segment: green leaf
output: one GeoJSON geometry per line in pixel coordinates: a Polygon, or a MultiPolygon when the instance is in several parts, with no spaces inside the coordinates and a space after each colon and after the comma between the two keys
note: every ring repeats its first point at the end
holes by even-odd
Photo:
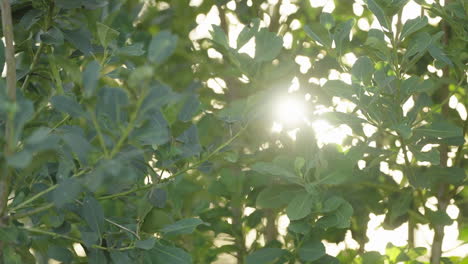
{"type": "Polygon", "coordinates": [[[379,22],[381,26],[388,30],[390,29],[390,26],[386,17],[384,10],[373,0],[365,0],[369,10],[375,15],[379,22]]]}
{"type": "Polygon", "coordinates": [[[356,62],[354,64],[351,70],[351,73],[353,77],[353,81],[362,82],[367,85],[369,85],[372,79],[372,76],[374,72],[374,65],[372,61],[366,56],[363,56],[358,58],[356,62]]]}
{"type": "Polygon", "coordinates": [[[320,14],[320,22],[327,30],[331,30],[335,25],[335,21],[332,14],[324,12],[320,14]]]}
{"type": "Polygon", "coordinates": [[[196,227],[204,223],[203,221],[198,218],[187,218],[178,221],[173,224],[165,226],[165,227],[160,230],[166,235],[171,236],[173,236],[183,234],[189,234],[193,233],[196,227]]]}
{"type": "Polygon", "coordinates": [[[159,231],[166,226],[172,224],[173,220],[170,215],[169,215],[164,211],[158,208],[154,208],[144,217],[144,221],[142,227],[141,226],[142,231],[149,233],[154,233],[159,231]]]}
{"type": "Polygon", "coordinates": [[[286,253],[286,251],[279,248],[264,248],[257,250],[246,257],[246,264],[268,264],[273,262],[282,256],[286,253]]]}
{"type": "Polygon", "coordinates": [[[298,250],[299,257],[304,261],[313,261],[317,260],[323,256],[325,255],[325,248],[323,244],[319,241],[311,241],[304,243],[298,250]]]}
{"type": "Polygon", "coordinates": [[[99,234],[102,234],[104,230],[104,214],[103,209],[100,203],[94,198],[90,196],[86,196],[83,202],[82,211],[82,216],[88,224],[91,229],[95,232],[99,234]]]}
{"type": "Polygon", "coordinates": [[[433,226],[440,225],[450,225],[454,222],[453,221],[448,215],[446,212],[437,210],[438,211],[432,211],[431,209],[427,209],[426,211],[426,215],[430,220],[431,225],[435,225],[433,226]]]}
{"type": "Polygon", "coordinates": [[[323,86],[322,88],[325,92],[331,96],[337,96],[353,101],[354,99],[353,95],[356,94],[356,89],[351,86],[347,84],[340,80],[328,80],[323,86]]]}
{"type": "Polygon", "coordinates": [[[421,136],[431,137],[444,139],[454,137],[462,137],[463,135],[463,129],[445,120],[440,120],[432,123],[428,125],[418,128],[414,129],[414,133],[421,136]]]}
{"type": "Polygon", "coordinates": [[[260,25],[260,21],[259,19],[255,19],[253,22],[253,26],[251,27],[245,26],[241,32],[240,32],[238,37],[237,40],[237,49],[241,49],[258,31],[259,25],[260,25]]]}
{"type": "Polygon", "coordinates": [[[23,169],[27,167],[31,162],[33,157],[31,152],[26,149],[20,150],[22,151],[17,152],[12,155],[7,157],[7,164],[12,167],[18,169],[23,169]]]}
{"type": "Polygon", "coordinates": [[[72,262],[73,258],[73,254],[66,248],[65,248],[62,246],[56,246],[50,245],[48,248],[47,252],[47,256],[51,258],[61,262],[68,263],[72,262]]]}
{"type": "Polygon", "coordinates": [[[428,20],[426,16],[422,16],[424,17],[418,17],[414,19],[411,19],[405,22],[405,24],[404,24],[401,32],[400,39],[402,40],[409,36],[410,35],[426,26],[428,24],[428,20]]]}
{"type": "Polygon", "coordinates": [[[64,44],[64,35],[61,30],[55,27],[52,27],[46,32],[40,35],[40,40],[44,43],[50,45],[60,46],[64,44]]]}
{"type": "Polygon", "coordinates": [[[156,242],[156,238],[152,237],[149,238],[144,240],[137,240],[135,243],[135,247],[138,248],[146,250],[149,250],[153,248],[156,242]]]}
{"type": "Polygon", "coordinates": [[[369,251],[371,252],[367,252],[362,255],[362,264],[384,264],[385,258],[384,256],[383,256],[379,253],[375,251],[369,251]]]}
{"type": "Polygon", "coordinates": [[[298,220],[303,218],[310,214],[314,205],[316,201],[315,196],[312,195],[306,192],[302,192],[304,193],[297,194],[291,201],[288,205],[286,209],[286,212],[289,219],[293,221],[294,220],[298,220]]]}
{"type": "Polygon", "coordinates": [[[342,198],[337,196],[336,196],[332,196],[326,200],[323,205],[322,212],[326,213],[335,211],[343,204],[347,202],[342,198]]]}
{"type": "Polygon", "coordinates": [[[149,45],[148,50],[148,59],[149,61],[157,64],[161,64],[171,56],[174,52],[176,48],[178,40],[177,36],[168,31],[162,31],[153,37],[149,45]]]}
{"type": "Polygon", "coordinates": [[[90,55],[93,51],[93,48],[91,42],[92,36],[90,32],[85,28],[87,27],[82,27],[78,30],[68,31],[69,30],[64,31],[64,33],[65,39],[69,42],[76,48],[86,55],[90,55]]]}
{"type": "Polygon", "coordinates": [[[416,55],[420,56],[424,54],[429,46],[432,42],[432,39],[430,35],[426,32],[423,32],[416,34],[411,40],[407,49],[404,55],[404,59],[408,59],[411,57],[416,55]]]}
{"type": "Polygon", "coordinates": [[[188,96],[181,110],[178,115],[178,119],[183,122],[187,122],[191,120],[193,116],[197,114],[200,104],[199,100],[197,95],[193,94],[193,95],[188,96]]]}
{"type": "Polygon", "coordinates": [[[52,106],[58,110],[58,111],[66,113],[73,117],[79,117],[83,115],[84,115],[84,111],[80,105],[71,97],[62,95],[56,95],[51,98],[51,102],[52,106]]]}
{"type": "Polygon", "coordinates": [[[275,186],[268,187],[260,192],[256,200],[256,205],[261,208],[279,208],[284,206],[288,204],[298,192],[302,190],[302,189],[292,186],[283,186],[273,185],[275,186]]]}
{"type": "Polygon", "coordinates": [[[276,58],[280,53],[283,46],[283,42],[282,38],[278,36],[274,33],[270,32],[266,28],[262,28],[255,36],[255,41],[256,45],[255,50],[255,55],[254,59],[259,62],[265,62],[270,61],[276,58]]]}
{"type": "Polygon", "coordinates": [[[335,42],[336,48],[339,54],[342,54],[349,40],[351,30],[355,23],[354,19],[351,19],[343,23],[339,24],[338,24],[333,35],[333,38],[335,42]]]}
{"type": "Polygon", "coordinates": [[[110,43],[118,37],[120,33],[106,25],[99,22],[96,23],[97,29],[97,33],[99,40],[101,44],[104,48],[107,48],[110,43]]]}
{"type": "Polygon", "coordinates": [[[428,50],[430,54],[433,58],[446,64],[450,66],[454,66],[452,62],[445,53],[442,48],[434,44],[430,44],[428,47],[428,50]]]}
{"type": "Polygon", "coordinates": [[[229,49],[229,43],[227,37],[225,33],[221,27],[217,25],[212,25],[212,28],[211,35],[214,42],[223,47],[227,50],[229,49]]]}
{"type": "Polygon", "coordinates": [[[84,93],[85,97],[89,98],[93,95],[98,83],[99,78],[101,69],[100,64],[96,61],[94,60],[89,63],[86,66],[83,72],[82,79],[84,89],[84,93]]]}
{"type": "Polygon", "coordinates": [[[177,264],[192,264],[192,257],[188,253],[181,249],[176,247],[166,246],[159,243],[156,243],[155,247],[149,252],[151,257],[152,263],[177,264]]]}
{"type": "Polygon", "coordinates": [[[82,189],[80,184],[79,181],[73,178],[67,178],[59,183],[57,188],[52,192],[52,199],[54,203],[57,208],[62,208],[67,204],[72,202],[77,198],[80,193],[82,189]]]}
{"type": "Polygon", "coordinates": [[[316,226],[320,228],[327,229],[332,227],[341,228],[348,228],[350,225],[350,218],[353,214],[354,211],[352,207],[347,201],[343,200],[339,207],[336,210],[331,213],[327,214],[319,219],[316,224],[316,226]]]}
{"type": "Polygon", "coordinates": [[[302,179],[292,172],[274,163],[268,162],[258,162],[251,166],[252,170],[256,171],[262,174],[264,174],[278,176],[283,179],[292,183],[302,185],[302,179]]]}
{"type": "Polygon", "coordinates": [[[132,261],[129,256],[129,253],[127,252],[111,251],[110,254],[110,256],[113,262],[113,264],[123,264],[132,263],[132,261]]]}
{"type": "Polygon", "coordinates": [[[323,46],[327,47],[331,46],[329,45],[329,41],[325,42],[319,35],[320,34],[315,33],[315,32],[312,28],[307,25],[305,25],[304,28],[304,32],[313,40],[323,46]]]}

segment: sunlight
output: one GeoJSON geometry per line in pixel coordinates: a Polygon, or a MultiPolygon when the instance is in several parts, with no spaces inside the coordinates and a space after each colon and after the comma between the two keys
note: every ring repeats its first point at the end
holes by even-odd
{"type": "Polygon", "coordinates": [[[305,122],[307,121],[304,114],[305,114],[305,108],[303,102],[296,100],[292,98],[282,100],[278,105],[277,110],[277,116],[279,119],[278,121],[284,124],[295,125],[300,123],[301,122],[305,122]]]}

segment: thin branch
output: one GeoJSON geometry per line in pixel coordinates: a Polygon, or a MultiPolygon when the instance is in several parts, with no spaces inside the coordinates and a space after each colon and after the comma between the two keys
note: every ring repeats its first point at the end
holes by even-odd
{"type": "Polygon", "coordinates": [[[235,135],[216,149],[211,153],[201,160],[184,169],[181,170],[174,174],[158,182],[151,184],[149,184],[131,189],[130,190],[114,194],[100,197],[98,198],[99,200],[112,199],[128,195],[137,192],[149,189],[158,184],[166,182],[188,171],[196,168],[210,159],[219,152],[234,141],[238,137],[240,136],[247,126],[245,126],[235,135]]]}

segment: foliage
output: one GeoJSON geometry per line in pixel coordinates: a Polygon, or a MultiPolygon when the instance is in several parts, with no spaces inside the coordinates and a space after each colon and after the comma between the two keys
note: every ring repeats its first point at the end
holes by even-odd
{"type": "MultiPolygon", "coordinates": [[[[466,107],[468,19],[466,3],[462,0],[445,1],[445,5],[418,0],[425,10],[421,16],[402,22],[401,10],[409,1],[367,0],[363,14],[358,16],[351,12],[354,1],[335,0],[336,9],[331,13],[312,7],[308,1],[296,1],[297,11],[287,15],[281,13],[283,1],[201,1],[198,6],[187,5],[188,1],[74,0],[12,0],[12,6],[17,83],[16,99],[8,97],[5,78],[0,79],[0,180],[9,188],[0,195],[8,197],[0,227],[0,250],[4,263],[47,263],[50,258],[65,263],[211,263],[230,254],[240,263],[465,263],[468,258],[440,257],[445,226],[457,221],[462,241],[468,242],[465,135],[468,124],[448,103],[455,98],[466,107]],[[384,228],[391,230],[408,223],[408,245],[404,247],[389,245],[385,255],[363,249],[367,241],[367,224],[370,214],[385,214],[384,228]],[[303,124],[284,124],[283,132],[271,133],[275,99],[299,97],[306,105],[303,124]],[[323,119],[334,126],[348,126],[353,131],[341,145],[321,143],[310,122],[323,119]],[[211,10],[219,11],[219,25],[212,25],[211,37],[190,39],[197,22],[211,10]],[[413,232],[419,224],[429,224],[435,233],[431,250],[415,246],[413,232]],[[337,243],[343,241],[348,230],[360,248],[343,250],[336,256],[327,255],[324,242],[337,243]],[[366,31],[359,28],[357,22],[362,19],[379,21],[380,26],[366,31]],[[230,33],[233,16],[245,26],[234,40],[230,33]],[[222,94],[209,87],[213,78],[221,78],[225,84],[222,94]],[[310,59],[311,69],[304,71],[295,62],[298,55],[310,59]],[[402,171],[403,177],[400,182],[379,167],[384,163],[393,171],[402,171]],[[285,214],[290,221],[286,231],[278,233],[278,222],[285,214]],[[456,220],[447,215],[447,206],[455,204],[460,212],[456,220]],[[301,88],[291,94],[284,91],[295,77],[301,88]],[[253,40],[256,51],[250,56],[241,49],[253,40]],[[429,208],[427,202],[432,196],[438,199],[437,209],[429,208]],[[440,16],[442,21],[435,25],[429,23],[428,17],[440,16]],[[345,102],[353,108],[342,111],[337,101],[345,102]],[[358,57],[353,64],[344,59],[351,53],[358,57]],[[350,78],[329,78],[332,71],[350,78]],[[255,234],[256,240],[246,244],[247,234],[255,234]],[[294,141],[287,132],[297,127],[294,141]],[[374,127],[375,133],[366,132],[367,127],[374,127]],[[415,102],[409,110],[402,106],[415,102]]],[[[4,46],[0,44],[0,65],[4,65],[4,46]]]]}

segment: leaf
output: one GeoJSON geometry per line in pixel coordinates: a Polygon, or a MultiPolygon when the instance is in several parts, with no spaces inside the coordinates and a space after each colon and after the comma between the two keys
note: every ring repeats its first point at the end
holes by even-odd
{"type": "Polygon", "coordinates": [[[317,260],[323,256],[325,255],[325,248],[323,244],[319,241],[311,241],[304,243],[298,250],[299,257],[304,261],[313,261],[317,260]]]}
{"type": "Polygon", "coordinates": [[[450,66],[454,66],[452,62],[445,53],[442,49],[434,44],[430,44],[428,47],[428,50],[430,54],[433,58],[446,64],[450,66]]]}
{"type": "Polygon", "coordinates": [[[166,226],[172,224],[173,220],[170,215],[169,215],[164,211],[158,208],[154,208],[145,216],[144,221],[141,230],[148,233],[154,233],[159,231],[166,226]]]}
{"type": "Polygon", "coordinates": [[[312,28],[307,25],[305,25],[304,28],[304,32],[312,39],[316,42],[323,46],[329,46],[322,38],[312,30],[312,28]]]}
{"type": "Polygon", "coordinates": [[[116,264],[123,264],[132,263],[132,261],[129,256],[129,253],[127,252],[111,251],[110,254],[110,256],[113,262],[111,263],[116,264]]]}
{"type": "Polygon", "coordinates": [[[107,48],[110,43],[118,37],[120,33],[106,25],[99,22],[97,22],[96,25],[97,29],[97,33],[99,40],[101,44],[104,48],[107,48]]]}
{"type": "Polygon", "coordinates": [[[74,127],[63,127],[63,133],[61,136],[62,140],[69,146],[71,150],[77,157],[81,163],[85,164],[89,158],[88,154],[92,150],[92,146],[89,142],[83,135],[83,133],[80,128],[74,127]]]}
{"type": "Polygon", "coordinates": [[[403,26],[400,37],[401,40],[405,39],[406,37],[419,30],[426,26],[428,24],[428,20],[426,16],[422,16],[424,17],[418,17],[414,19],[407,20],[403,26]]]}
{"type": "Polygon", "coordinates": [[[100,203],[94,198],[90,196],[86,196],[83,202],[82,211],[82,216],[88,224],[91,229],[95,232],[99,234],[103,234],[104,222],[104,214],[103,209],[100,203]]]}
{"type": "Polygon", "coordinates": [[[76,48],[86,55],[90,55],[93,51],[92,45],[91,42],[92,36],[90,32],[85,28],[87,27],[82,27],[78,30],[69,31],[69,30],[64,31],[64,33],[65,39],[69,42],[76,48]]]}
{"type": "Polygon", "coordinates": [[[463,135],[463,129],[445,120],[440,120],[432,123],[428,125],[418,128],[414,129],[414,133],[421,136],[432,137],[444,139],[454,137],[462,137],[463,135]]]}
{"type": "Polygon", "coordinates": [[[372,61],[366,56],[361,56],[363,57],[359,57],[352,67],[351,72],[354,81],[361,82],[368,85],[371,82],[373,73],[374,73],[374,65],[372,61]]]}
{"type": "Polygon", "coordinates": [[[86,66],[83,72],[82,79],[84,89],[84,93],[85,97],[89,98],[93,95],[98,83],[99,78],[101,69],[100,64],[96,61],[94,60],[89,63],[86,66]]]}
{"type": "Polygon", "coordinates": [[[20,150],[22,151],[17,152],[12,155],[7,157],[7,164],[12,167],[18,169],[23,169],[30,165],[32,158],[33,157],[31,152],[26,149],[20,150]]]}
{"type": "Polygon", "coordinates": [[[286,253],[286,251],[279,248],[264,248],[257,250],[246,257],[246,264],[267,264],[271,263],[282,256],[286,253]]]}
{"type": "Polygon", "coordinates": [[[384,11],[374,0],[365,0],[369,10],[375,15],[379,22],[381,26],[388,30],[390,27],[384,11]]]}
{"type": "Polygon", "coordinates": [[[336,211],[343,203],[347,203],[346,202],[343,198],[336,196],[331,196],[331,197],[327,199],[324,203],[322,210],[322,211],[326,213],[336,211]]]}
{"type": "Polygon", "coordinates": [[[237,48],[238,50],[242,48],[258,31],[259,25],[260,25],[260,21],[259,19],[255,19],[253,23],[254,24],[253,27],[251,27],[245,26],[239,34],[237,38],[237,48]]]}
{"type": "Polygon", "coordinates": [[[286,212],[288,217],[291,221],[296,220],[302,219],[303,218],[310,214],[314,205],[315,200],[314,196],[306,192],[302,192],[304,193],[297,194],[291,201],[288,205],[286,209],[286,212]]]}
{"type": "Polygon", "coordinates": [[[354,25],[354,19],[350,19],[350,20],[340,24],[337,26],[333,35],[333,38],[335,42],[336,48],[337,49],[339,54],[343,54],[342,53],[346,45],[349,41],[349,38],[351,30],[354,25]]]}
{"type": "Polygon", "coordinates": [[[420,56],[424,54],[429,46],[432,42],[431,36],[426,32],[421,32],[412,37],[408,47],[404,55],[405,59],[407,59],[411,57],[416,55],[420,56]]]}
{"type": "Polygon", "coordinates": [[[192,257],[188,253],[181,249],[176,247],[166,246],[159,243],[156,243],[155,247],[151,250],[150,254],[152,262],[153,263],[176,264],[192,264],[192,257]]]}
{"type": "Polygon", "coordinates": [[[62,208],[67,204],[72,202],[77,198],[80,193],[82,189],[80,184],[79,181],[73,178],[67,178],[59,183],[57,188],[52,192],[52,199],[54,203],[57,208],[62,208]]]}
{"type": "Polygon", "coordinates": [[[149,202],[154,206],[158,208],[164,208],[167,200],[167,191],[163,189],[157,188],[153,188],[148,197],[149,202]]]}
{"type": "Polygon", "coordinates": [[[194,94],[195,95],[192,95],[188,96],[181,110],[178,115],[178,119],[183,122],[187,122],[191,120],[193,116],[197,114],[200,103],[198,99],[198,96],[194,94]]]}
{"type": "Polygon", "coordinates": [[[119,47],[116,51],[117,54],[123,56],[141,56],[145,54],[144,45],[141,43],[135,43],[127,46],[119,47]]]}
{"type": "Polygon", "coordinates": [[[276,186],[276,185],[267,188],[261,191],[257,197],[256,201],[256,205],[261,208],[279,208],[284,206],[288,204],[295,195],[301,190],[296,187],[292,186],[276,186]]]}
{"type": "Polygon", "coordinates": [[[335,21],[332,14],[324,12],[320,14],[320,22],[327,30],[331,30],[335,25],[335,21]]]}
{"type": "Polygon", "coordinates": [[[217,25],[212,25],[212,29],[214,29],[210,32],[213,40],[213,42],[214,42],[223,47],[227,50],[228,48],[229,50],[229,43],[227,37],[225,33],[221,27],[217,25]]]}
{"type": "Polygon", "coordinates": [[[175,50],[177,45],[178,37],[170,32],[165,30],[166,31],[162,31],[152,38],[148,48],[148,60],[156,64],[162,64],[166,60],[173,54],[175,50]]]}
{"type": "Polygon", "coordinates": [[[64,35],[61,30],[55,27],[52,27],[46,32],[40,35],[40,40],[44,43],[50,45],[60,46],[64,44],[64,35]]]}
{"type": "Polygon", "coordinates": [[[262,28],[255,36],[255,41],[256,45],[255,50],[255,55],[254,59],[258,62],[265,62],[270,61],[276,58],[279,54],[283,46],[283,41],[280,37],[273,33],[268,31],[266,28],[262,28]]]}
{"type": "Polygon", "coordinates": [[[365,253],[362,255],[362,264],[384,264],[385,259],[386,258],[379,253],[379,252],[374,251],[370,251],[365,253]]]}
{"type": "Polygon", "coordinates": [[[52,106],[58,110],[58,111],[66,113],[73,117],[79,117],[83,115],[84,115],[84,111],[80,105],[71,97],[62,95],[56,95],[51,98],[51,102],[52,106]]]}
{"type": "Polygon", "coordinates": [[[56,246],[50,245],[47,250],[47,256],[51,258],[61,262],[68,263],[72,262],[73,258],[73,255],[68,249],[61,246],[56,246]]]}
{"type": "Polygon", "coordinates": [[[156,242],[156,238],[152,237],[149,238],[144,240],[137,240],[134,247],[146,250],[149,250],[153,248],[156,242]]]}
{"type": "Polygon", "coordinates": [[[165,233],[165,235],[172,236],[183,234],[189,234],[193,233],[193,232],[197,226],[203,224],[204,222],[198,218],[186,218],[188,219],[183,219],[176,222],[174,224],[168,225],[161,229],[161,232],[165,233]]]}
{"type": "Polygon", "coordinates": [[[353,101],[354,99],[353,95],[356,94],[356,90],[351,86],[347,84],[340,80],[328,80],[322,87],[322,88],[325,92],[331,96],[336,96],[353,101]]]}
{"type": "Polygon", "coordinates": [[[251,166],[252,170],[253,170],[262,174],[272,175],[277,176],[290,182],[293,183],[297,184],[302,185],[302,179],[300,178],[292,172],[274,163],[268,162],[258,162],[251,166]]]}

